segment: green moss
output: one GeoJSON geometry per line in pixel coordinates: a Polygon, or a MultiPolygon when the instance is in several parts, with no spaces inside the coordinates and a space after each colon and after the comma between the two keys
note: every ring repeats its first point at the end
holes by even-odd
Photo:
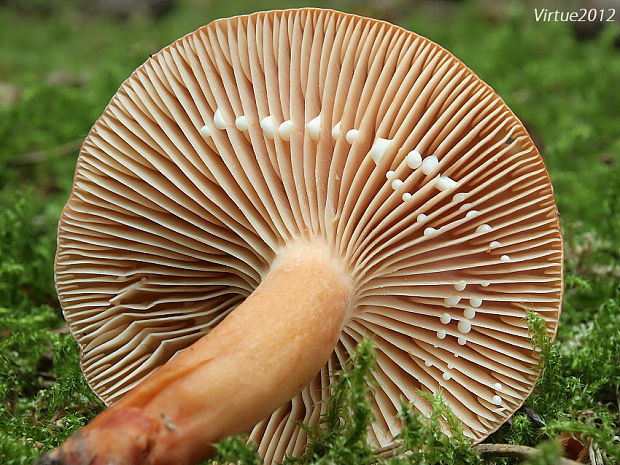
{"type": "Polygon", "coordinates": [[[617,397],[620,384],[620,295],[620,287],[614,297],[603,304],[592,316],[589,322],[572,328],[574,332],[564,343],[554,345],[545,329],[544,320],[536,314],[529,314],[529,324],[535,346],[539,349],[542,372],[532,394],[525,402],[526,410],[513,416],[511,424],[504,425],[493,437],[495,441],[517,444],[532,445],[562,433],[579,434],[578,440],[586,443],[590,438],[615,461],[620,461],[620,449],[616,441],[618,422],[617,397]]]}
{"type": "MultiPolygon", "coordinates": [[[[444,2],[443,10],[434,10],[421,1],[415,8],[380,9],[371,2],[341,0],[340,9],[381,15],[444,45],[494,87],[537,137],[556,191],[566,248],[566,278],[562,317],[554,346],[536,321],[532,322],[545,363],[543,375],[524,407],[489,440],[526,445],[540,445],[545,451],[539,463],[553,463],[557,454],[557,434],[575,434],[584,442],[591,438],[609,456],[609,463],[620,463],[620,448],[614,438],[620,434],[620,291],[618,287],[620,265],[620,99],[616,81],[620,73],[620,51],[613,44],[619,29],[608,27],[596,41],[576,42],[567,24],[534,22],[531,9],[512,3],[488,13],[490,1],[444,2]]],[[[28,464],[42,450],[52,448],[103,408],[79,374],[78,349],[70,336],[56,331],[64,325],[53,287],[52,273],[57,220],[70,188],[77,150],[65,144],[81,140],[121,82],[147,57],[178,37],[215,18],[275,7],[298,6],[302,3],[243,1],[239,2],[182,2],[167,16],[157,21],[138,16],[123,22],[77,14],[68,7],[51,9],[45,15],[25,16],[0,6],[0,84],[7,85],[20,97],[15,100],[0,98],[0,464],[28,464]]],[[[363,434],[372,419],[365,398],[368,388],[364,372],[372,363],[368,351],[355,360],[352,371],[341,376],[321,426],[308,432],[312,441],[307,454],[295,463],[368,463],[373,456],[363,434]]],[[[433,417],[427,421],[405,408],[400,412],[406,428],[401,438],[412,455],[384,461],[395,463],[477,463],[466,440],[456,433],[451,440],[441,434],[433,417]]],[[[255,455],[236,438],[219,445],[222,457],[248,464],[257,463],[255,455]]],[[[439,399],[433,399],[436,415],[450,416],[439,399]]]]}
{"type": "Polygon", "coordinates": [[[557,465],[561,456],[562,458],[562,451],[560,442],[557,440],[549,440],[541,443],[538,448],[541,452],[539,456],[536,457],[525,462],[528,465],[557,465]]]}
{"type": "Polygon", "coordinates": [[[374,358],[372,346],[368,341],[364,341],[358,345],[356,353],[352,358],[350,365],[347,369],[337,374],[337,380],[331,388],[331,395],[324,415],[316,428],[305,428],[308,436],[308,444],[306,453],[301,457],[287,461],[287,465],[369,463],[373,460],[372,447],[367,443],[366,436],[372,417],[368,397],[371,387],[369,372],[374,362],[374,358]]]}
{"type": "Polygon", "coordinates": [[[215,446],[217,452],[215,457],[204,464],[207,465],[234,464],[253,465],[260,465],[262,461],[257,452],[257,445],[251,441],[247,441],[247,437],[243,435],[237,435],[225,438],[217,444],[215,446]]]}
{"type": "MultiPolygon", "coordinates": [[[[427,418],[413,410],[411,405],[404,404],[399,414],[403,424],[403,431],[395,440],[403,444],[394,456],[379,457],[374,453],[374,449],[367,441],[367,434],[374,419],[368,399],[373,389],[371,371],[374,365],[374,350],[371,342],[367,340],[360,342],[346,369],[333,373],[335,381],[330,387],[330,393],[324,413],[316,428],[301,424],[308,436],[308,445],[303,456],[285,459],[284,465],[332,465],[367,464],[388,465],[457,463],[462,465],[482,463],[481,458],[472,448],[472,441],[464,436],[459,420],[444,404],[440,395],[434,396],[424,392],[419,393],[433,408],[431,416],[427,418]],[[450,437],[442,430],[442,422],[446,422],[453,429],[450,437]]],[[[225,440],[215,446],[219,454],[206,464],[237,463],[252,465],[261,463],[254,443],[246,443],[244,436],[236,436],[225,440]]]]}
{"type": "Polygon", "coordinates": [[[397,439],[403,441],[402,453],[397,457],[389,461],[389,465],[414,464],[447,464],[451,463],[466,464],[482,464],[482,459],[472,448],[473,442],[464,436],[462,427],[458,418],[443,402],[441,395],[433,396],[424,392],[419,393],[432,407],[432,414],[427,418],[412,410],[411,406],[404,404],[399,415],[403,422],[403,430],[397,439]],[[446,435],[441,427],[444,420],[451,429],[451,436],[446,435]]]}

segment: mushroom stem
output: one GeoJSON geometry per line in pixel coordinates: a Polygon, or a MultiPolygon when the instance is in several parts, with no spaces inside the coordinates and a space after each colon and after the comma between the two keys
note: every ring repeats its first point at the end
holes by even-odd
{"type": "Polygon", "coordinates": [[[105,465],[113,463],[155,465],[196,463],[212,454],[211,444],[228,435],[250,431],[255,424],[296,395],[321,370],[335,347],[349,305],[352,285],[349,275],[340,261],[332,257],[324,246],[312,242],[288,247],[280,254],[258,288],[214,329],[154,372],[113,406],[102,413],[89,424],[44,458],[40,463],[105,465]]]}

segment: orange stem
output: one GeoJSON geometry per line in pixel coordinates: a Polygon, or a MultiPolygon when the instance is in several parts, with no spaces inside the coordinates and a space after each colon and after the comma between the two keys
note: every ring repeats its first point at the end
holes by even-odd
{"type": "Polygon", "coordinates": [[[113,406],[100,414],[89,424],[44,458],[41,463],[76,465],[106,465],[114,463],[152,465],[193,464],[209,457],[212,452],[211,444],[226,436],[250,431],[252,427],[298,393],[320,370],[330,355],[337,341],[350,300],[351,283],[344,268],[321,247],[314,244],[303,244],[288,248],[281,254],[258,288],[212,331],[158,369],[113,406]]]}

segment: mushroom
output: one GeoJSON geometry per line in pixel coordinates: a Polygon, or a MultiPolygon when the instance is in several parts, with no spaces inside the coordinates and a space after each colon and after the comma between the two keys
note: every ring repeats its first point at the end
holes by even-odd
{"type": "Polygon", "coordinates": [[[303,9],[266,12],[215,21],[180,39],[145,61],[122,85],[86,138],[78,158],[73,190],[61,217],[55,270],[58,293],[67,321],[81,349],[81,367],[90,386],[110,407],[46,458],[69,464],[193,464],[210,455],[211,443],[233,433],[248,432],[268,465],[304,451],[305,433],[294,420],[317,425],[333,369],[339,369],[361,339],[372,338],[376,346],[375,392],[371,400],[376,418],[368,438],[379,447],[389,445],[402,428],[396,416],[403,397],[425,414],[431,408],[418,392],[443,392],[445,401],[461,420],[466,434],[477,443],[495,430],[525,401],[539,373],[525,318],[527,311],[541,314],[551,335],[556,332],[562,289],[562,242],[552,188],[543,161],[523,126],[497,94],[451,54],[429,40],[385,22],[329,10],[303,9]]]}

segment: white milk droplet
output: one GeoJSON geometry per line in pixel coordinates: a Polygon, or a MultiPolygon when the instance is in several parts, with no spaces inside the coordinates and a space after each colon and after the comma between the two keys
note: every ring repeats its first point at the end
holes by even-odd
{"type": "Polygon", "coordinates": [[[385,154],[389,148],[392,142],[392,139],[377,138],[373,144],[369,152],[369,156],[378,164],[385,154]]]}
{"type": "Polygon", "coordinates": [[[275,120],[272,116],[267,116],[260,120],[260,125],[263,130],[264,134],[267,139],[274,139],[277,127],[275,120]]]}
{"type": "Polygon", "coordinates": [[[475,309],[469,307],[465,309],[463,313],[464,317],[468,319],[472,319],[475,317],[476,313],[475,309]]]}
{"type": "Polygon", "coordinates": [[[406,159],[407,166],[412,169],[416,169],[420,167],[422,163],[422,158],[420,154],[417,150],[413,150],[407,154],[406,159]]]}
{"type": "Polygon", "coordinates": [[[471,329],[471,325],[470,321],[466,320],[460,320],[457,326],[458,331],[464,334],[470,333],[471,329]]]}
{"type": "Polygon", "coordinates": [[[222,114],[219,108],[218,108],[214,114],[214,124],[216,128],[221,129],[221,130],[226,128],[227,127],[227,123],[224,119],[222,114]]]}
{"type": "Polygon", "coordinates": [[[332,136],[334,139],[338,137],[340,135],[341,131],[341,122],[338,122],[332,129],[332,133],[331,131],[332,136]]]}
{"type": "Polygon", "coordinates": [[[249,129],[249,125],[247,117],[244,115],[240,115],[242,116],[237,117],[235,121],[235,125],[238,130],[242,131],[246,131],[249,129]]]}
{"type": "Polygon", "coordinates": [[[465,193],[458,193],[454,195],[452,201],[457,203],[463,201],[467,196],[467,194],[465,193]]]}
{"type": "Polygon", "coordinates": [[[435,186],[438,190],[443,191],[453,189],[457,187],[458,183],[452,179],[446,176],[440,176],[438,180],[436,181],[435,186]]]}
{"type": "Polygon", "coordinates": [[[391,184],[392,189],[397,190],[404,184],[402,180],[398,179],[394,179],[391,184]]]}
{"type": "Polygon", "coordinates": [[[206,125],[204,125],[199,130],[201,135],[206,138],[206,137],[210,137],[212,136],[210,128],[206,125]]]}
{"type": "Polygon", "coordinates": [[[307,123],[307,125],[308,133],[311,139],[316,141],[319,137],[321,126],[321,113],[307,123]]]}
{"type": "Polygon", "coordinates": [[[354,144],[359,138],[360,131],[356,129],[350,129],[346,134],[346,139],[349,144],[354,144]]]}
{"type": "Polygon", "coordinates": [[[279,134],[282,139],[288,141],[290,141],[294,127],[294,125],[292,121],[291,120],[287,120],[280,124],[280,125],[278,129],[279,134]]]}
{"type": "Polygon", "coordinates": [[[427,175],[429,175],[433,173],[437,168],[439,163],[437,157],[433,155],[430,156],[425,158],[424,159],[421,165],[423,173],[427,175]]]}

